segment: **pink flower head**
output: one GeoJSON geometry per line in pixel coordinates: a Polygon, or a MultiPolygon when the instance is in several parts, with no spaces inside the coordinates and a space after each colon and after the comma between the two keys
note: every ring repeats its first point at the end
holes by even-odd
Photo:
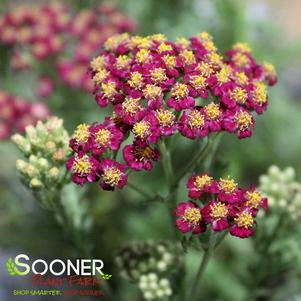
{"type": "Polygon", "coordinates": [[[170,136],[174,134],[177,130],[177,126],[176,117],[174,113],[170,110],[162,108],[159,109],[151,112],[152,118],[154,118],[155,122],[154,122],[158,128],[159,130],[159,134],[162,136],[170,136]]]}
{"type": "Polygon", "coordinates": [[[113,160],[108,159],[104,159],[100,164],[100,169],[101,177],[100,186],[105,190],[114,190],[116,186],[120,189],[123,188],[127,181],[126,166],[113,160]]]}
{"type": "Polygon", "coordinates": [[[214,194],[218,192],[218,189],[216,181],[214,181],[212,177],[211,178],[208,174],[205,174],[201,175],[194,175],[190,177],[187,183],[187,187],[189,192],[188,195],[189,197],[194,199],[198,199],[205,193],[207,193],[214,194]]]}
{"type": "Polygon", "coordinates": [[[268,210],[268,202],[267,198],[262,197],[260,193],[258,192],[254,186],[251,186],[251,188],[247,190],[244,191],[243,197],[245,201],[245,205],[247,209],[248,207],[253,216],[256,216],[258,211],[261,207],[267,212],[268,210]]]}
{"type": "Polygon", "coordinates": [[[179,125],[178,125],[180,133],[184,136],[190,139],[202,138],[208,135],[208,129],[206,121],[206,117],[202,109],[200,108],[196,108],[192,110],[188,110],[184,111],[180,119],[179,120],[179,125]]]}
{"type": "Polygon", "coordinates": [[[176,227],[183,233],[191,232],[194,234],[198,234],[205,231],[206,229],[202,216],[202,210],[194,202],[188,201],[187,202],[183,202],[178,204],[176,210],[175,209],[175,214],[177,217],[176,223],[176,227]]]}
{"type": "Polygon", "coordinates": [[[70,141],[69,144],[70,148],[75,152],[79,152],[83,151],[84,152],[88,152],[91,148],[91,138],[90,125],[88,125],[84,123],[85,124],[79,124],[76,129],[73,136],[70,141]]]}
{"type": "Polygon", "coordinates": [[[66,168],[72,172],[72,181],[77,184],[82,185],[86,183],[87,181],[90,182],[95,182],[99,179],[98,170],[99,163],[96,159],[87,155],[79,154],[69,159],[66,164],[66,168]]]}
{"type": "Polygon", "coordinates": [[[114,124],[108,124],[108,121],[106,121],[102,124],[95,124],[90,127],[89,130],[91,138],[90,140],[92,153],[95,155],[103,154],[106,150],[107,149],[111,149],[109,150],[115,151],[119,150],[124,135],[123,134],[114,124]]]}
{"type": "Polygon", "coordinates": [[[212,225],[212,229],[215,231],[220,231],[224,230],[228,228],[229,224],[228,220],[231,215],[233,210],[232,210],[231,206],[221,202],[210,201],[202,210],[204,222],[212,225]]]}
{"type": "Polygon", "coordinates": [[[54,83],[51,78],[47,77],[48,76],[44,76],[39,79],[37,90],[37,96],[41,98],[48,98],[52,93],[54,89],[54,83]]]}
{"type": "Polygon", "coordinates": [[[212,132],[217,132],[221,130],[222,124],[222,112],[218,104],[212,102],[207,105],[203,108],[206,118],[206,125],[208,129],[212,132]]]}
{"type": "Polygon", "coordinates": [[[252,131],[254,127],[254,119],[251,113],[250,114],[247,110],[241,109],[240,109],[235,112],[230,112],[224,115],[223,126],[223,128],[227,131],[231,133],[236,132],[239,139],[240,139],[253,136],[252,135],[252,131]]]}
{"type": "Polygon", "coordinates": [[[222,202],[230,203],[231,204],[238,203],[241,199],[241,192],[238,187],[238,185],[234,180],[229,177],[227,178],[220,178],[217,185],[219,190],[218,199],[222,202]]]}
{"type": "Polygon", "coordinates": [[[130,168],[134,170],[139,171],[143,169],[149,171],[152,169],[153,165],[153,161],[157,161],[160,159],[160,155],[158,150],[155,148],[150,147],[152,146],[141,146],[134,144],[129,144],[131,145],[126,145],[123,150],[123,155],[124,159],[130,168]]]}
{"type": "Polygon", "coordinates": [[[247,210],[239,211],[235,216],[233,221],[233,225],[230,227],[230,231],[231,235],[242,238],[246,238],[252,236],[254,232],[254,225],[255,223],[254,218],[250,210],[245,209],[247,210]]]}
{"type": "Polygon", "coordinates": [[[195,101],[193,97],[189,96],[189,90],[188,86],[184,83],[176,83],[174,87],[172,88],[171,92],[171,96],[172,97],[167,100],[167,104],[170,108],[174,108],[176,111],[180,111],[184,109],[193,108],[195,103],[195,101]]]}

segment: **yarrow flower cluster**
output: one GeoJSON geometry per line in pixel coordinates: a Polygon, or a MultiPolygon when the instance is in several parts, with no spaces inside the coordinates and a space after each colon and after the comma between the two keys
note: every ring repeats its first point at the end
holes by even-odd
{"type": "Polygon", "coordinates": [[[45,120],[49,115],[48,108],[43,104],[39,102],[30,102],[20,97],[7,94],[5,91],[0,91],[0,140],[4,140],[9,138],[13,132],[18,132],[23,133],[27,125],[35,125],[38,120],[45,120]]]}
{"type": "MultiPolygon", "coordinates": [[[[226,131],[232,133],[236,133],[239,138],[251,137],[254,126],[253,112],[261,114],[266,110],[268,102],[265,82],[272,86],[277,80],[274,68],[269,64],[258,65],[252,55],[248,46],[241,43],[237,44],[222,57],[218,52],[209,33],[203,32],[189,40],[183,39],[178,39],[174,42],[168,41],[164,35],[160,34],[144,37],[136,36],[132,37],[126,33],[110,37],[104,44],[104,51],[90,62],[92,78],[95,84],[95,96],[97,104],[103,108],[111,104],[114,108],[113,116],[107,118],[126,138],[131,135],[133,142],[124,146],[122,150],[124,160],[128,168],[138,171],[143,169],[150,170],[154,162],[160,160],[160,155],[156,145],[162,138],[169,137],[178,133],[190,139],[203,138],[214,132],[226,131]]],[[[79,149],[89,157],[93,148],[91,143],[87,143],[79,149]]],[[[93,140],[93,136],[87,126],[82,125],[78,128],[86,128],[87,141],[93,140]]],[[[102,158],[93,156],[93,161],[96,165],[95,159],[101,164],[102,158]]],[[[77,144],[81,144],[81,140],[75,137],[77,144]]],[[[71,146],[74,151],[79,151],[71,146]]]]}
{"type": "Polygon", "coordinates": [[[120,33],[125,31],[130,32],[134,31],[136,27],[135,23],[130,19],[125,16],[113,5],[104,3],[92,9],[86,9],[75,13],[65,4],[55,2],[37,5],[26,4],[14,6],[8,11],[0,16],[0,44],[4,45],[10,50],[11,66],[16,70],[20,71],[27,69],[33,68],[37,59],[40,64],[46,62],[45,59],[49,59],[53,62],[51,66],[47,65],[43,75],[42,73],[40,81],[37,89],[38,95],[48,97],[53,90],[48,88],[58,79],[53,77],[53,71],[57,73],[61,80],[67,85],[72,88],[79,88],[92,93],[93,88],[93,84],[87,71],[87,65],[96,52],[103,44],[106,39],[113,34],[120,33]],[[73,57],[65,58],[65,54],[70,52],[72,48],[73,57]],[[44,80],[47,75],[52,75],[51,83],[44,80]],[[48,70],[50,66],[56,70],[48,70]],[[47,83],[47,93],[44,92],[47,83]]]}
{"type": "Polygon", "coordinates": [[[260,184],[259,189],[265,197],[266,196],[269,200],[269,205],[272,210],[287,211],[289,217],[293,220],[298,220],[301,216],[301,183],[296,180],[296,176],[294,168],[288,167],[282,170],[278,166],[272,165],[274,166],[270,166],[266,174],[260,176],[259,180],[260,184]]]}
{"type": "Polygon", "coordinates": [[[68,34],[74,44],[73,57],[61,58],[58,61],[58,70],[60,78],[70,87],[84,90],[89,92],[93,92],[93,83],[87,70],[87,65],[103,44],[107,38],[113,34],[125,32],[134,32],[136,28],[135,22],[130,19],[119,11],[114,5],[107,3],[103,3],[92,10],[86,9],[79,12],[74,16],[73,16],[68,29],[68,34]]]}
{"type": "Polygon", "coordinates": [[[49,207],[52,205],[47,202],[47,194],[50,192],[56,193],[56,192],[64,179],[65,169],[65,163],[70,151],[67,143],[69,136],[63,125],[63,120],[56,117],[51,117],[43,123],[39,120],[36,126],[27,126],[25,135],[16,134],[12,136],[12,140],[22,152],[26,159],[26,160],[17,159],[16,166],[18,171],[24,184],[32,190],[34,194],[45,207],[49,207]]]}
{"type": "Polygon", "coordinates": [[[194,175],[190,177],[187,184],[188,192],[188,197],[193,200],[179,203],[175,211],[176,218],[176,226],[182,233],[186,233],[190,232],[194,234],[199,234],[206,231],[207,227],[210,225],[213,231],[225,231],[229,230],[230,234],[241,238],[245,238],[253,235],[256,222],[255,219],[260,208],[268,209],[267,200],[252,186],[248,189],[239,188],[237,183],[232,178],[222,178],[215,180],[206,173],[201,175],[194,175]]]}
{"type": "Polygon", "coordinates": [[[120,270],[120,276],[127,280],[131,281],[138,285],[143,295],[145,300],[167,300],[172,294],[172,289],[168,277],[175,267],[179,268],[179,266],[183,264],[183,259],[180,246],[167,241],[157,243],[153,241],[149,241],[145,242],[133,242],[121,249],[118,253],[115,259],[115,263],[120,270]]]}

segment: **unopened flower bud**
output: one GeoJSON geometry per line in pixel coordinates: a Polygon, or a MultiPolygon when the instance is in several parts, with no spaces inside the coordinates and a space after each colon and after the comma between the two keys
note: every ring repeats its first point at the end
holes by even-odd
{"type": "Polygon", "coordinates": [[[32,178],[34,179],[31,179],[30,183],[30,187],[34,189],[38,189],[43,187],[43,183],[38,179],[36,178],[32,178]]]}
{"type": "Polygon", "coordinates": [[[21,160],[17,160],[16,163],[16,167],[19,172],[24,173],[25,173],[26,167],[27,167],[27,163],[25,161],[21,160]]]}
{"type": "Polygon", "coordinates": [[[38,166],[42,169],[45,170],[49,168],[49,163],[47,159],[43,158],[39,158],[37,164],[38,162],[38,166]]]}
{"type": "Polygon", "coordinates": [[[61,149],[59,149],[54,153],[53,158],[56,161],[61,161],[65,160],[66,156],[66,154],[64,150],[60,148],[61,149]]]}
{"type": "Polygon", "coordinates": [[[25,138],[19,134],[16,134],[11,137],[12,141],[16,144],[19,149],[26,154],[30,153],[31,147],[30,142],[25,138]]]}
{"type": "Polygon", "coordinates": [[[26,169],[25,167],[25,172],[28,177],[31,178],[35,177],[38,173],[37,169],[31,164],[27,164],[26,169]]]}
{"type": "Polygon", "coordinates": [[[54,167],[50,169],[49,172],[49,177],[52,179],[57,180],[59,178],[60,170],[56,167],[54,167]]]}

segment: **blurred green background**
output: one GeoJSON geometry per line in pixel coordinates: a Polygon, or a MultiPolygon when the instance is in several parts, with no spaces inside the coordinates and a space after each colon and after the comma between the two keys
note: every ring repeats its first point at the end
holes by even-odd
{"type": "MultiPolygon", "coordinates": [[[[257,183],[259,177],[272,163],[281,167],[290,166],[295,168],[300,180],[301,176],[301,70],[301,25],[300,20],[301,2],[296,0],[285,1],[275,0],[261,0],[254,1],[226,0],[120,0],[113,2],[138,23],[138,33],[143,35],[160,32],[172,39],[183,36],[188,37],[202,31],[207,31],[212,34],[217,45],[222,51],[229,48],[236,41],[248,42],[256,59],[260,62],[267,60],[275,65],[279,78],[278,84],[269,91],[269,105],[267,113],[257,118],[255,131],[251,139],[239,140],[233,135],[224,135],[217,153],[219,162],[225,168],[224,173],[232,176],[244,184],[257,183]]],[[[15,161],[20,154],[9,141],[0,141],[0,148],[0,252],[4,254],[28,253],[33,257],[77,257],[78,253],[71,240],[57,224],[51,214],[40,209],[19,181],[15,168],[15,161]]],[[[103,258],[109,272],[114,275],[112,263],[115,250],[126,241],[133,239],[164,239],[171,236],[170,223],[167,210],[160,204],[155,203],[149,206],[141,202],[138,195],[127,187],[121,192],[110,193],[102,192],[96,187],[91,187],[85,199],[89,215],[93,222],[93,227],[84,235],[82,244],[93,244],[88,248],[93,256],[103,258]]],[[[250,300],[249,289],[242,276],[242,270],[249,269],[249,262],[256,264],[256,253],[251,242],[228,238],[225,247],[220,249],[215,259],[210,265],[204,287],[208,300],[250,300]]],[[[77,123],[100,121],[105,114],[94,104],[93,96],[88,93],[56,91],[47,103],[51,112],[64,119],[66,126],[71,134],[77,123]]],[[[285,278],[278,279],[267,297],[257,300],[291,300],[300,288],[301,263],[294,262],[295,268],[286,270],[285,278]]],[[[35,101],[35,97],[32,92],[36,79],[34,74],[17,74],[10,72],[0,72],[0,88],[35,101]]],[[[161,169],[158,163],[151,174],[141,173],[133,176],[133,181],[153,191],[164,190],[161,169]]],[[[117,279],[112,282],[119,295],[118,300],[139,300],[136,289],[117,279]]],[[[178,144],[174,155],[174,162],[186,162],[195,145],[182,139],[178,144]]],[[[70,0],[69,4],[75,9],[90,8],[101,1],[90,1],[70,0]]],[[[196,253],[191,253],[187,264],[192,271],[200,256],[196,253]]],[[[1,1],[0,10],[5,11],[10,7],[24,1],[1,1]]],[[[185,200],[184,188],[180,193],[180,200],[185,200]]],[[[5,287],[1,287],[2,295],[5,296],[5,287]]]]}

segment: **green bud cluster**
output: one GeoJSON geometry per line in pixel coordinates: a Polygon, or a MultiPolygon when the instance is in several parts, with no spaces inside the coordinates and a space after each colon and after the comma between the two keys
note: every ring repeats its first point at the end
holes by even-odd
{"type": "Polygon", "coordinates": [[[179,245],[173,243],[168,241],[159,242],[149,241],[144,242],[133,242],[121,249],[118,253],[115,259],[115,263],[119,270],[120,276],[125,279],[133,282],[137,284],[146,300],[167,300],[172,293],[172,290],[168,278],[173,271],[183,264],[183,259],[182,250],[179,245]]]}
{"type": "Polygon", "coordinates": [[[282,170],[277,166],[273,166],[275,165],[269,167],[267,174],[261,175],[259,179],[260,184],[259,188],[263,195],[267,197],[269,201],[269,206],[272,208],[281,210],[286,209],[290,215],[292,219],[297,219],[301,217],[301,185],[296,179],[295,171],[293,167],[288,167],[282,170]]]}
{"type": "MultiPolygon", "coordinates": [[[[21,177],[22,182],[34,192],[38,199],[45,198],[47,194],[52,191],[53,193],[60,187],[61,187],[64,180],[65,170],[65,163],[70,152],[68,145],[70,139],[68,134],[63,125],[63,120],[56,117],[50,117],[47,121],[43,122],[39,121],[36,126],[27,126],[24,135],[16,134],[12,136],[12,140],[22,152],[25,158],[16,161],[16,167],[21,177]]],[[[46,206],[50,204],[43,204],[46,206]]]]}

